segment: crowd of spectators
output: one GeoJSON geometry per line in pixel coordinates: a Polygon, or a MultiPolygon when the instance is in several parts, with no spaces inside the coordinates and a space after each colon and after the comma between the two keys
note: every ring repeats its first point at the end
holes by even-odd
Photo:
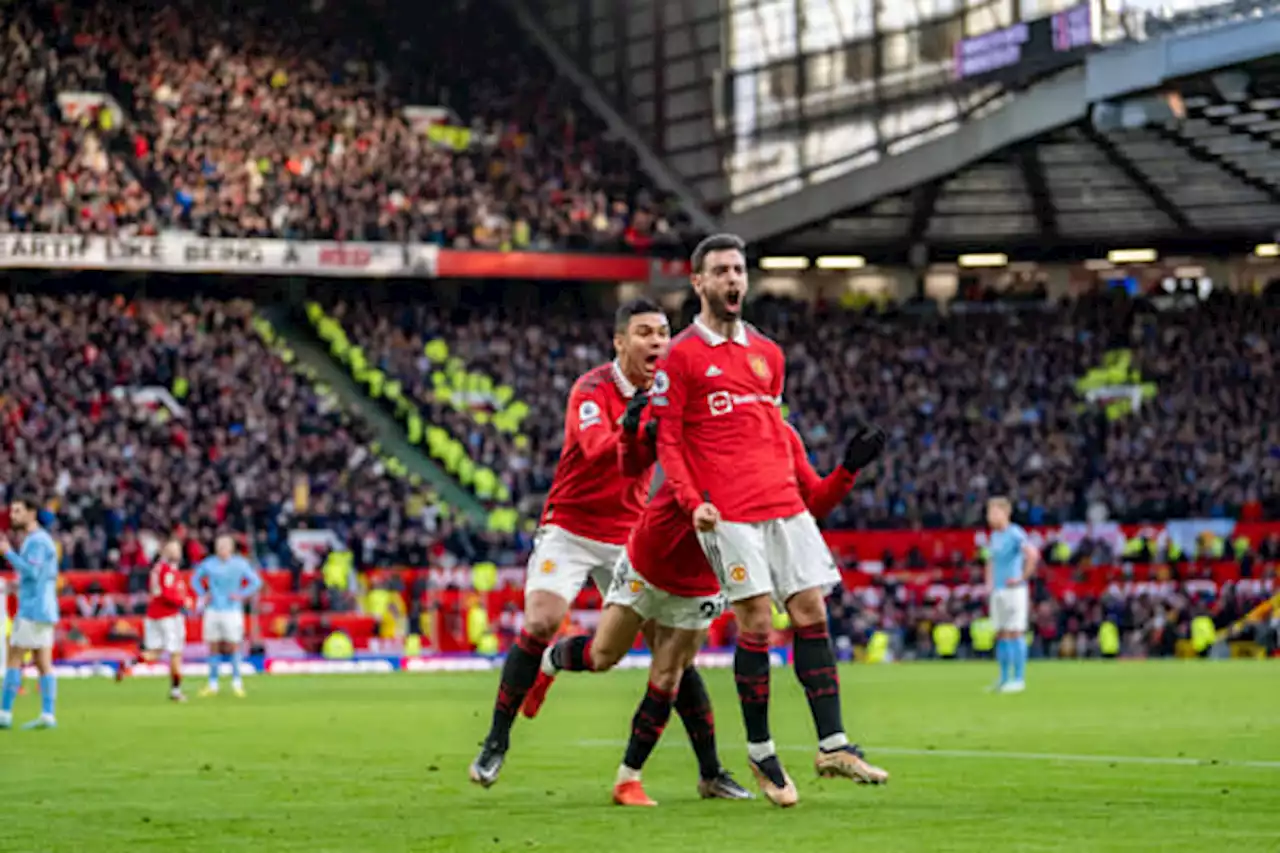
{"type": "Polygon", "coordinates": [[[101,65],[91,57],[60,51],[41,25],[42,17],[34,6],[14,3],[0,6],[0,232],[29,231],[103,234],[153,232],[159,219],[152,197],[112,146],[114,130],[92,110],[63,112],[56,97],[60,91],[105,78],[101,65]]]}
{"type": "Polygon", "coordinates": [[[352,547],[358,564],[448,564],[453,559],[512,559],[500,542],[442,514],[432,494],[388,473],[370,447],[369,427],[320,392],[264,342],[253,326],[253,305],[247,301],[138,299],[92,295],[0,295],[0,496],[4,498],[30,491],[52,501],[66,567],[130,569],[150,561],[137,547],[139,532],[161,537],[174,533],[189,541],[193,558],[210,546],[216,530],[236,530],[264,565],[288,565],[295,559],[287,543],[290,529],[329,529],[352,547]]]}
{"type": "MultiPolygon", "coordinates": [[[[1098,596],[1050,595],[1041,585],[1037,588],[1030,615],[1030,656],[1040,658],[1100,657],[1099,632],[1104,622],[1112,622],[1119,632],[1119,657],[1172,657],[1180,641],[1190,640],[1192,619],[1208,615],[1218,629],[1227,629],[1272,595],[1256,584],[1227,582],[1217,593],[1195,593],[1182,586],[1152,593],[1115,589],[1098,596]]],[[[888,582],[857,590],[838,590],[829,601],[832,634],[838,648],[865,648],[874,632],[883,631],[888,637],[890,651],[896,659],[917,659],[937,657],[932,628],[939,624],[954,624],[960,631],[959,657],[974,657],[972,623],[988,615],[988,594],[977,571],[972,584],[952,588],[946,598],[930,598],[913,593],[904,585],[888,582]]],[[[1227,635],[1228,640],[1252,640],[1273,653],[1280,647],[1280,613],[1227,635]]]]}
{"type": "MultiPolygon", "coordinates": [[[[1123,299],[1087,299],[1039,310],[945,316],[930,312],[862,313],[768,298],[749,305],[750,320],[782,343],[789,361],[785,400],[820,472],[837,463],[851,416],[859,412],[889,431],[889,446],[881,463],[829,520],[834,527],[981,526],[987,496],[1012,495],[1019,518],[1032,525],[1086,519],[1091,506],[1104,505],[1112,519],[1131,521],[1175,517],[1280,515],[1280,397],[1269,393],[1280,367],[1280,330],[1254,298],[1221,294],[1192,309],[1161,311],[1123,299]],[[1115,349],[1130,349],[1137,378],[1157,389],[1135,412],[1112,419],[1082,398],[1075,383],[1115,349]]],[[[492,303],[393,305],[368,301],[335,308],[352,337],[379,367],[402,381],[433,422],[448,426],[480,463],[494,469],[531,514],[551,480],[562,440],[563,404],[574,378],[612,355],[610,326],[584,306],[519,310],[492,303]],[[528,446],[435,399],[423,345],[440,337],[468,367],[511,387],[531,409],[522,426],[528,446]]]]}
{"type": "MultiPolygon", "coordinates": [[[[556,73],[514,22],[487,4],[455,0],[425,4],[346,4],[332,0],[295,4],[262,0],[239,4],[101,2],[81,4],[40,0],[0,7],[0,18],[13,46],[1,60],[0,139],[14,135],[32,150],[9,183],[23,193],[47,197],[68,160],[79,162],[80,195],[95,194],[160,228],[187,228],[205,235],[412,241],[461,248],[645,249],[679,240],[677,209],[645,188],[629,146],[606,138],[602,126],[576,101],[576,90],[556,73]],[[66,90],[105,92],[120,104],[127,157],[94,161],[93,136],[62,125],[48,105],[66,90]],[[434,133],[402,111],[404,106],[441,107],[451,131],[434,133]],[[156,194],[155,200],[131,176],[126,160],[156,194]]],[[[54,228],[63,223],[37,208],[14,213],[25,228],[54,228]]]]}
{"type": "Polygon", "coordinates": [[[439,303],[394,303],[371,300],[333,303],[333,315],[374,365],[402,383],[404,394],[420,406],[427,422],[445,427],[466,446],[473,460],[497,474],[526,516],[536,516],[554,475],[563,440],[565,403],[574,380],[591,368],[614,357],[609,323],[571,319],[591,309],[562,306],[558,315],[534,323],[525,313],[479,298],[449,308],[439,303]],[[511,387],[515,399],[530,407],[517,435],[508,433],[435,396],[432,375],[436,367],[424,354],[425,345],[434,340],[447,340],[450,356],[460,359],[467,369],[491,377],[495,384],[511,387]]]}

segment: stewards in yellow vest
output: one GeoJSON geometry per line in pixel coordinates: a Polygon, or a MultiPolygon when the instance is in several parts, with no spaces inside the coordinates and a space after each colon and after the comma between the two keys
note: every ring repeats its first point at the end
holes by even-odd
{"type": "Polygon", "coordinates": [[[961,635],[959,629],[952,623],[942,623],[934,626],[932,634],[934,646],[938,657],[944,659],[954,659],[959,645],[961,635]]]}
{"type": "Polygon", "coordinates": [[[973,621],[970,627],[971,644],[975,653],[985,656],[989,656],[994,648],[997,634],[993,621],[988,617],[984,616],[973,621]]]}
{"type": "Polygon", "coordinates": [[[488,613],[478,597],[473,597],[466,614],[466,628],[468,641],[474,648],[478,646],[482,638],[488,633],[489,625],[488,613]]]}
{"type": "Polygon", "coordinates": [[[1106,621],[1100,626],[1098,638],[1099,652],[1103,658],[1114,658],[1118,656],[1120,651],[1120,637],[1118,629],[1114,622],[1106,621]]]}
{"type": "Polygon", "coordinates": [[[1190,629],[1192,646],[1197,655],[1206,655],[1216,640],[1216,629],[1212,618],[1206,615],[1201,615],[1192,619],[1190,629]]]}
{"type": "Polygon", "coordinates": [[[873,633],[868,642],[866,657],[867,663],[883,663],[886,659],[889,647],[889,637],[884,631],[877,631],[873,633]]]}
{"type": "Polygon", "coordinates": [[[326,557],[322,567],[322,575],[327,588],[344,590],[349,588],[351,572],[354,567],[354,556],[350,550],[331,550],[326,557]]]}
{"type": "Polygon", "coordinates": [[[322,647],[322,654],[324,658],[331,660],[347,660],[352,658],[354,654],[354,646],[349,636],[341,631],[334,631],[325,638],[322,647]]]}

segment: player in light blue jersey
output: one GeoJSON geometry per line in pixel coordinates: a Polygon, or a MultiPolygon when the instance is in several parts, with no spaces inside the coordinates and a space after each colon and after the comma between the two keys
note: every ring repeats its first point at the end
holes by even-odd
{"type": "Polygon", "coordinates": [[[198,565],[193,575],[191,584],[194,592],[204,598],[203,637],[209,649],[209,683],[200,693],[203,698],[218,694],[220,664],[229,661],[231,665],[233,694],[242,699],[245,695],[241,675],[242,651],[245,624],[244,603],[262,587],[262,579],[245,558],[234,553],[235,547],[231,535],[220,535],[215,542],[215,555],[207,558],[198,565]]]}
{"type": "Polygon", "coordinates": [[[10,505],[10,520],[13,530],[22,536],[20,549],[16,551],[7,537],[0,535],[0,553],[16,572],[18,581],[18,610],[11,634],[0,702],[0,730],[12,727],[12,709],[21,686],[23,657],[28,650],[32,653],[39,675],[41,710],[39,718],[25,725],[26,729],[55,728],[56,677],[53,671],[54,634],[59,613],[57,597],[58,553],[53,537],[38,523],[39,502],[26,496],[13,500],[10,505]]]}
{"type": "Polygon", "coordinates": [[[990,591],[990,617],[997,632],[996,651],[1000,669],[1000,680],[996,686],[997,692],[1014,693],[1025,690],[1025,669],[1027,657],[1026,635],[1029,621],[1029,580],[1037,565],[1040,555],[1038,549],[1031,543],[1025,529],[1011,521],[1011,503],[1006,497],[994,497],[987,502],[987,518],[991,533],[988,547],[989,555],[985,570],[987,587],[990,591]]]}

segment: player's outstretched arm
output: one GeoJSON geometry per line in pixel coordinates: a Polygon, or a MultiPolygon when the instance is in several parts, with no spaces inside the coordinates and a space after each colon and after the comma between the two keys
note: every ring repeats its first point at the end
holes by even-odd
{"type": "Polygon", "coordinates": [[[787,432],[789,436],[794,470],[796,474],[800,492],[810,513],[816,518],[823,518],[833,510],[851,490],[857,475],[842,466],[838,466],[824,479],[813,467],[808,458],[806,450],[798,433],[794,428],[789,428],[787,432]]]}
{"type": "Polygon", "coordinates": [[[659,425],[657,429],[657,460],[673,490],[678,505],[690,516],[703,501],[703,492],[694,481],[684,456],[685,443],[684,428],[684,418],[687,406],[687,364],[681,350],[677,348],[672,350],[664,368],[670,381],[666,394],[651,400],[659,425]]]}

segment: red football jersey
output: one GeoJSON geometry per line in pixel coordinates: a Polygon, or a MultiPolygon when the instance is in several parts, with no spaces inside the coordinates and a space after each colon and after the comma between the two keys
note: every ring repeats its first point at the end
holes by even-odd
{"type": "Polygon", "coordinates": [[[676,503],[688,516],[704,499],[715,505],[726,522],[755,522],[793,516],[805,510],[789,450],[788,428],[779,411],[785,370],[784,356],[777,345],[746,324],[740,322],[734,339],[724,339],[697,320],[673,340],[664,368],[668,387],[650,398],[659,422],[657,458],[673,490],[676,503]]]}
{"type": "Polygon", "coordinates": [[[623,545],[643,508],[652,477],[652,465],[627,477],[620,470],[618,454],[619,440],[623,434],[620,424],[627,402],[636,391],[615,362],[593,368],[576,381],[570,393],[566,414],[564,443],[556,473],[541,519],[541,524],[552,524],[592,541],[623,545]]]}
{"type": "MultiPolygon", "coordinates": [[[[698,541],[690,516],[678,503],[670,480],[665,478],[643,513],[628,543],[629,560],[637,572],[656,588],[681,597],[704,597],[718,594],[721,586],[698,541]]],[[[838,467],[825,478],[820,477],[810,464],[799,434],[787,425],[789,458],[798,476],[799,489],[803,496],[806,508],[817,518],[824,517],[847,496],[856,478],[842,467],[838,467]]]]}
{"type": "Polygon", "coordinates": [[[161,619],[176,615],[181,612],[185,602],[185,587],[182,577],[176,568],[160,560],[152,567],[149,577],[149,598],[145,617],[152,619],[161,619]]]}

